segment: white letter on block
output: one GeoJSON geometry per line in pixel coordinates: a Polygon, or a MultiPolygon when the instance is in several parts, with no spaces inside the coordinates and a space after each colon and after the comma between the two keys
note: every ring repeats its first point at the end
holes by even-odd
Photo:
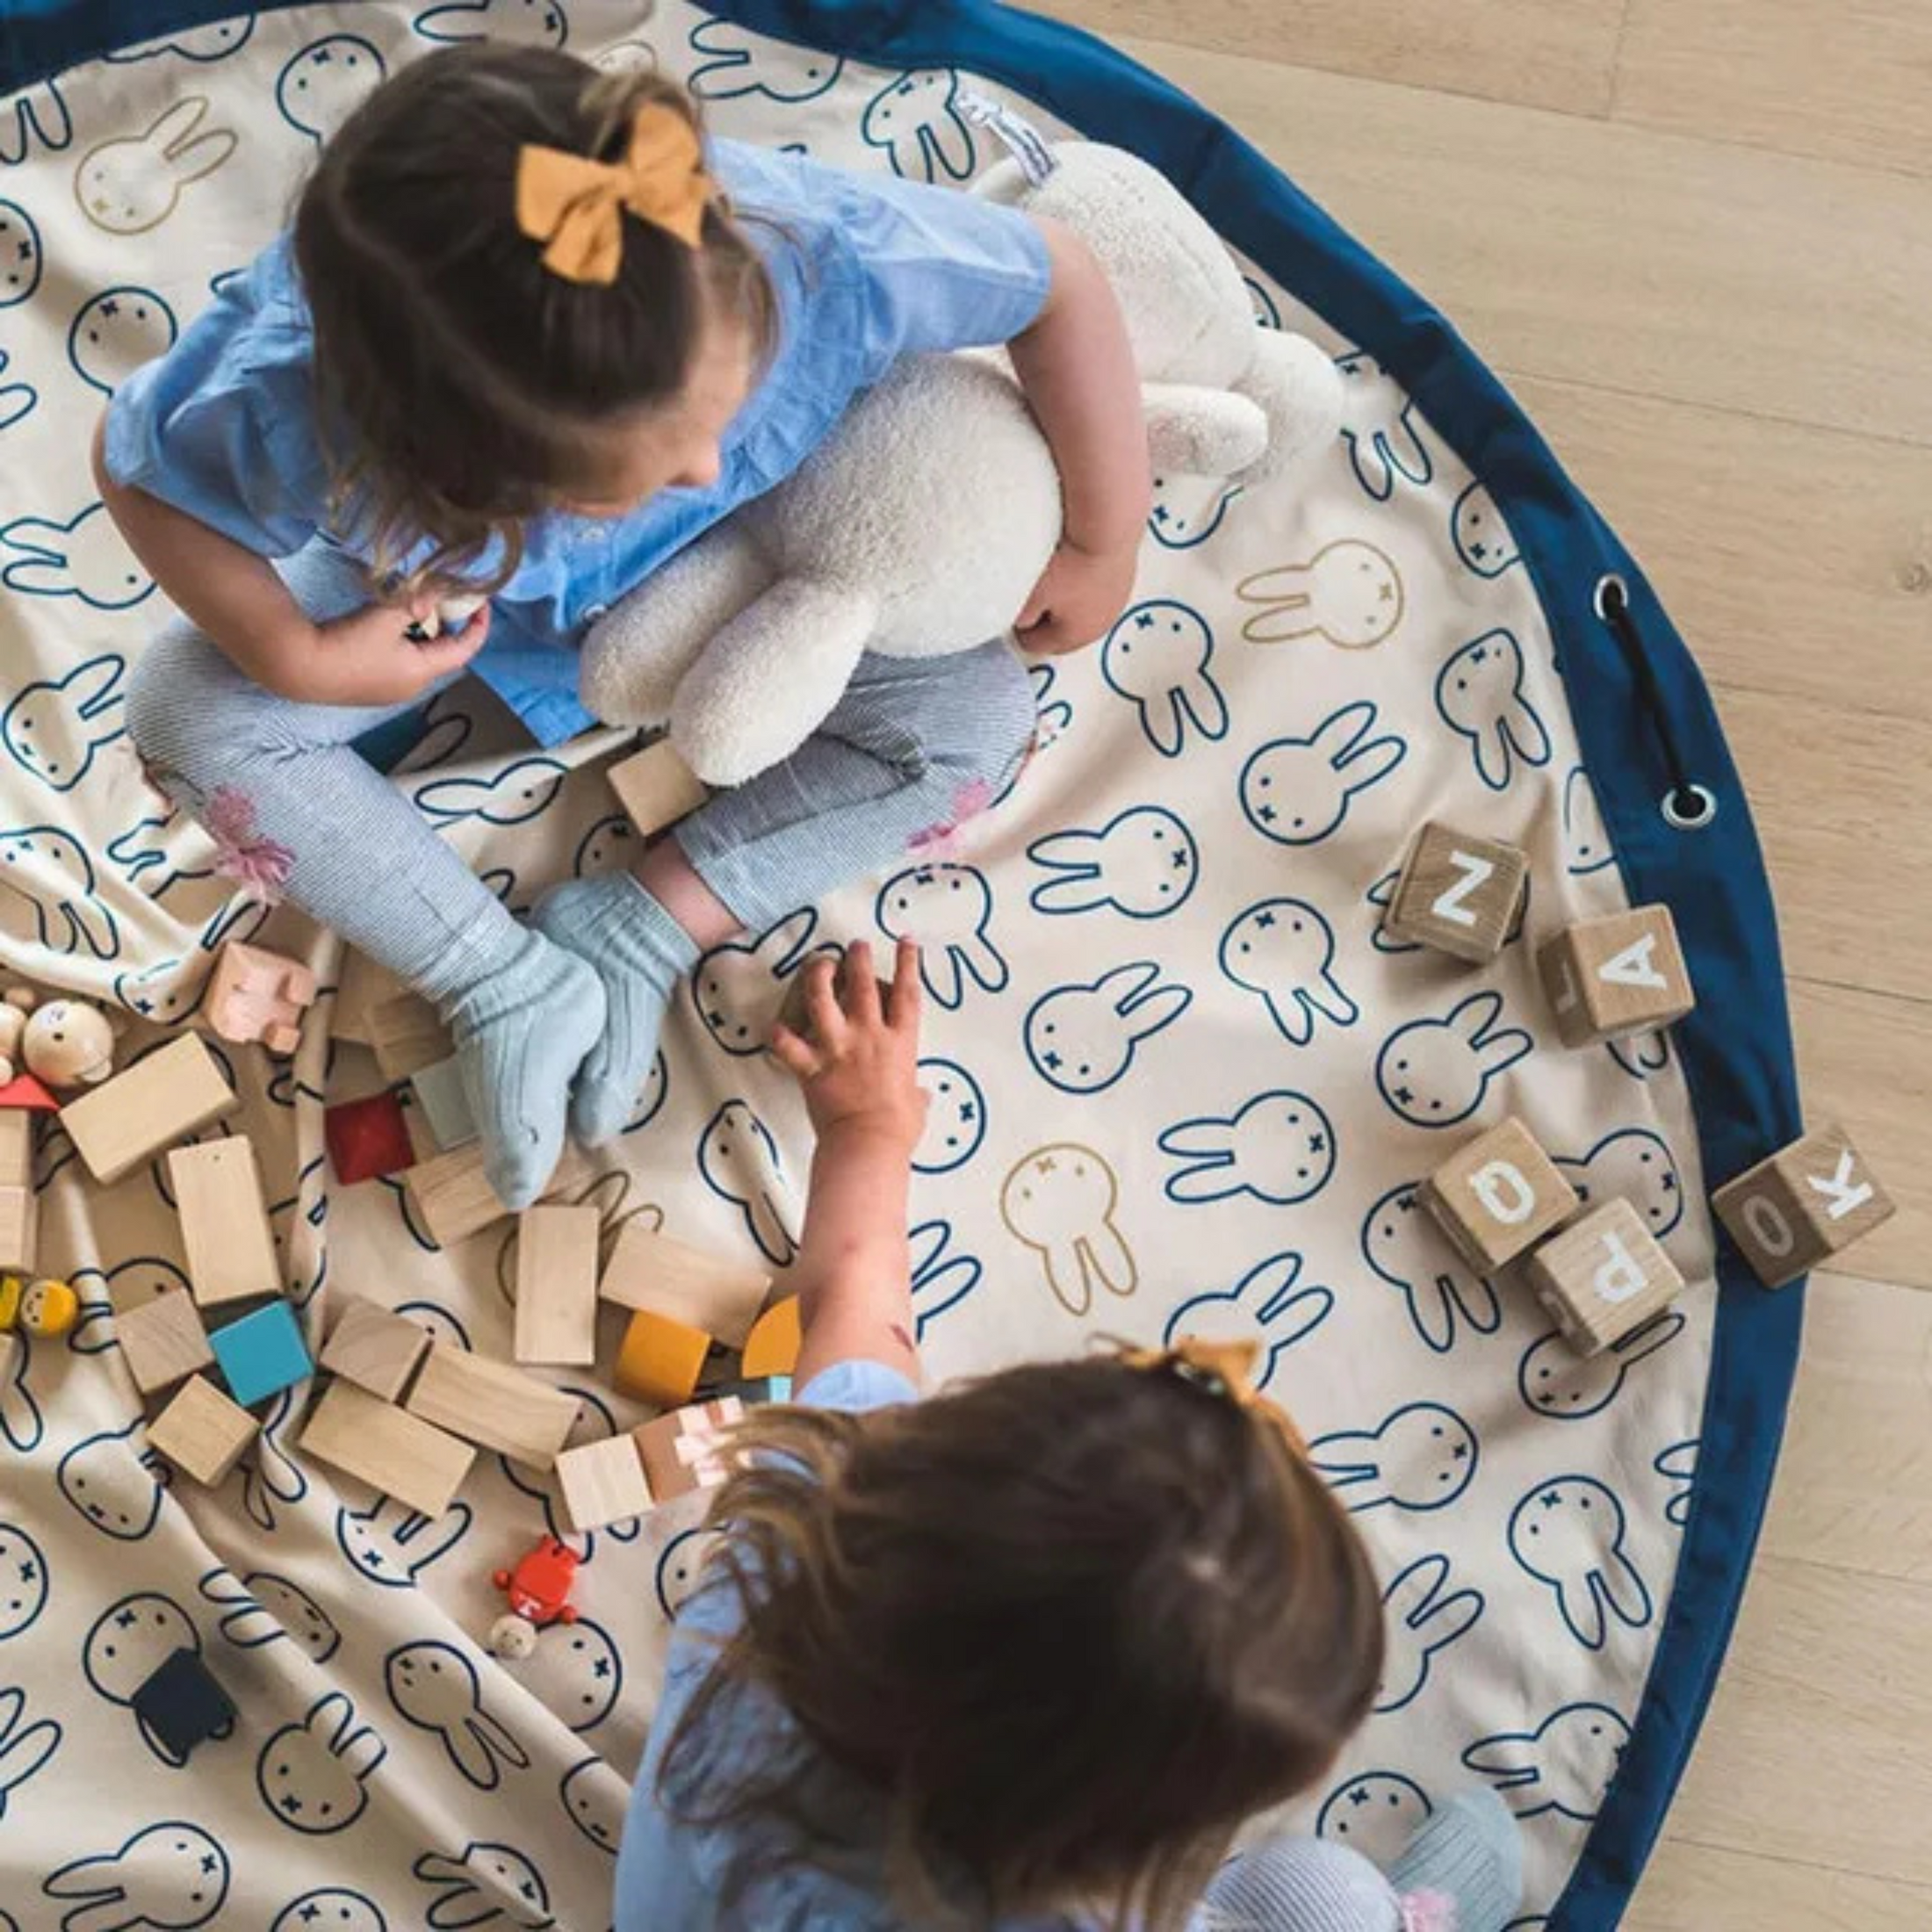
{"type": "Polygon", "coordinates": [[[1478,919],[1462,902],[1496,875],[1496,865],[1485,858],[1454,849],[1449,854],[1449,862],[1463,876],[1434,900],[1431,912],[1449,922],[1467,926],[1475,926],[1478,919]]]}
{"type": "Polygon", "coordinates": [[[1770,1259],[1781,1259],[1790,1255],[1795,1248],[1795,1235],[1784,1215],[1767,1196],[1758,1195],[1746,1199],[1741,1215],[1759,1245],[1770,1259]]]}
{"type": "Polygon", "coordinates": [[[1655,934],[1646,934],[1602,964],[1598,970],[1598,977],[1605,983],[1664,990],[1668,983],[1655,967],[1652,958],[1657,941],[1655,934]]]}
{"type": "Polygon", "coordinates": [[[1828,1179],[1807,1174],[1806,1178],[1808,1187],[1827,1198],[1829,1204],[1827,1211],[1829,1220],[1839,1220],[1871,1199],[1874,1190],[1867,1182],[1852,1183],[1854,1153],[1846,1148],[1840,1152],[1835,1174],[1828,1179]]]}
{"type": "Polygon", "coordinates": [[[1506,1226],[1517,1225],[1529,1219],[1537,1205],[1533,1190],[1515,1164],[1500,1159],[1489,1163],[1471,1175],[1468,1186],[1489,1217],[1506,1226]]]}
{"type": "Polygon", "coordinates": [[[1595,1271],[1591,1283],[1599,1300],[1616,1305],[1640,1293],[1647,1283],[1641,1268],[1629,1254],[1619,1236],[1606,1233],[1602,1243],[1607,1258],[1595,1271]]]}

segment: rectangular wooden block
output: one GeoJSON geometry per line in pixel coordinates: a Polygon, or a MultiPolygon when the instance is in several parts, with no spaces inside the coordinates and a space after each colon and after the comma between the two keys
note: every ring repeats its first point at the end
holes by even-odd
{"type": "Polygon", "coordinates": [[[273,1054],[292,1054],[299,1043],[301,1016],[317,996],[315,975],[305,965],[276,952],[231,940],[222,948],[206,991],[203,1008],[208,1025],[220,1036],[234,1043],[262,1042],[273,1054]]]}
{"type": "Polygon", "coordinates": [[[400,1402],[432,1339],[428,1329],[369,1300],[361,1298],[348,1301],[337,1318],[320,1358],[322,1367],[388,1402],[400,1402]]]}
{"type": "Polygon", "coordinates": [[[209,1341],[234,1400],[246,1407],[264,1401],[311,1375],[314,1367],[293,1308],[285,1301],[277,1300],[212,1331],[209,1341]]]}
{"type": "Polygon", "coordinates": [[[773,1278],[759,1267],[705,1251],[646,1228],[640,1219],[625,1223],[604,1270],[598,1293],[602,1298],[635,1310],[651,1310],[699,1330],[730,1347],[741,1348],[764,1305],[773,1278]]]}
{"type": "Polygon", "coordinates": [[[1513,1117],[1466,1143],[1418,1186],[1418,1195],[1458,1250],[1479,1272],[1489,1274],[1519,1255],[1570,1217],[1579,1204],[1579,1197],[1525,1125],[1513,1117]]]}
{"type": "Polygon", "coordinates": [[[33,1114],[26,1110],[0,1110],[0,1187],[31,1187],[32,1178],[33,1140],[33,1114]]]}
{"type": "Polygon", "coordinates": [[[644,838],[676,822],[703,804],[710,795],[709,789],[695,775],[667,739],[660,739],[642,751],[609,768],[607,777],[638,834],[644,838]]]}
{"type": "Polygon", "coordinates": [[[451,1057],[454,1042],[433,1005],[415,993],[406,991],[375,1006],[369,1021],[370,1042],[383,1076],[391,1082],[403,1079],[451,1057]]]}
{"type": "MultiPolygon", "coordinates": [[[[439,1247],[446,1247],[509,1217],[514,1212],[501,1202],[485,1178],[481,1146],[474,1143],[418,1163],[403,1175],[405,1190],[422,1228],[439,1247]]],[[[573,1143],[568,1141],[545,1191],[547,1194],[588,1181],[595,1170],[573,1143]]]]}
{"type": "Polygon", "coordinates": [[[1681,1276],[1629,1201],[1618,1197],[1599,1205],[1531,1253],[1525,1275],[1572,1346],[1585,1357],[1598,1354],[1664,1308],[1684,1285],[1681,1276]]]}
{"type": "Polygon", "coordinates": [[[239,1134],[171,1151],[168,1166],[182,1228],[189,1275],[197,1301],[205,1307],[282,1291],[283,1283],[252,1143],[239,1134]]]}
{"type": "Polygon", "coordinates": [[[31,1272],[37,1265],[38,1198],[31,1186],[0,1185],[0,1269],[16,1269],[31,1272]]]}
{"type": "Polygon", "coordinates": [[[719,1438],[724,1431],[743,1420],[743,1406],[736,1397],[728,1397],[676,1409],[638,1428],[633,1433],[652,1493],[660,1501],[723,1482],[729,1471],[722,1455],[719,1438]]]}
{"type": "Polygon", "coordinates": [[[145,1395],[151,1395],[213,1365],[214,1359],[201,1317],[191,1294],[172,1288],[133,1308],[114,1313],[114,1331],[125,1360],[138,1388],[145,1395]]]}
{"type": "Polygon", "coordinates": [[[332,1035],[365,1045],[373,1045],[373,1019],[376,1009],[386,1001],[400,997],[407,990],[393,973],[357,950],[345,947],[339,962],[336,990],[330,1020],[332,1035]]]}
{"type": "Polygon", "coordinates": [[[465,1441],[349,1382],[338,1380],[330,1386],[312,1414],[300,1440],[301,1448],[318,1460],[361,1481],[426,1517],[438,1517],[447,1510],[474,1460],[475,1451],[465,1441]]]}
{"type": "Polygon", "coordinates": [[[113,1182],[174,1143],[230,1113],[240,1103],[201,1040],[192,1034],[184,1034],[62,1108],[59,1117],[91,1176],[99,1182],[113,1182]]]}
{"type": "Polygon", "coordinates": [[[1712,1199],[1714,1210],[1763,1282],[1774,1288],[1789,1283],[1855,1242],[1892,1215],[1895,1207],[1842,1128],[1830,1126],[1806,1135],[1718,1189],[1712,1199]]]}
{"type": "Polygon", "coordinates": [[[710,1346],[710,1337],[699,1330],[653,1311],[644,1310],[632,1315],[612,1374],[618,1390],[636,1400],[665,1409],[674,1409],[688,1402],[696,1390],[710,1346]]]}
{"type": "Polygon", "coordinates": [[[1574,1049],[1663,1027],[1693,1010],[1696,1000],[1669,907],[1658,903],[1570,926],[1544,943],[1538,954],[1539,970],[1564,1045],[1574,1049]]]}
{"type": "Polygon", "coordinates": [[[556,1458],[555,1469],[569,1525],[579,1533],[638,1517],[652,1508],[654,1500],[634,1436],[626,1433],[580,1446],[565,1449],[556,1458]]]}
{"type": "Polygon", "coordinates": [[[478,1132],[463,1085],[459,1059],[454,1056],[418,1070],[410,1078],[417,1105],[439,1149],[446,1151],[469,1144],[477,1139],[478,1132]]]}
{"type": "Polygon", "coordinates": [[[595,1360],[600,1213],[592,1207],[537,1206],[521,1215],[518,1233],[515,1354],[519,1362],[587,1366],[595,1360]]]}
{"type": "Polygon", "coordinates": [[[1529,869],[1525,853],[1507,843],[1465,834],[1432,820],[1423,826],[1406,860],[1391,899],[1384,929],[1390,939],[1424,945],[1474,963],[1492,959],[1501,950],[1523,902],[1529,869]]]}
{"type": "Polygon", "coordinates": [[[198,1482],[211,1488],[225,1479],[254,1440],[259,1428],[256,1419],[204,1377],[197,1373],[184,1383],[163,1410],[147,1426],[148,1445],[198,1482]]]}
{"type": "Polygon", "coordinates": [[[578,1413],[579,1401],[507,1364],[494,1361],[437,1341],[422,1366],[407,1402],[407,1411],[472,1442],[537,1469],[548,1469],[565,1444],[578,1413]]]}

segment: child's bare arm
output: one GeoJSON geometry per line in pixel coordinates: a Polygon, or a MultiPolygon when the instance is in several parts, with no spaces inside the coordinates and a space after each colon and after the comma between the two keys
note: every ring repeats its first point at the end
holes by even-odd
{"type": "Polygon", "coordinates": [[[859,1357],[918,1376],[908,1231],[911,1158],[924,1127],[927,1097],[917,1081],[919,985],[917,948],[901,941],[893,986],[882,1000],[868,946],[852,945],[837,976],[830,959],[815,959],[805,969],[809,1039],[781,1025],[774,1031],[773,1050],[801,1082],[818,1141],[810,1182],[804,1239],[797,1271],[803,1340],[795,1378],[801,1385],[826,1366],[859,1357]]]}
{"type": "Polygon", "coordinates": [[[1141,537],[1151,504],[1151,479],[1139,378],[1120,308],[1107,275],[1087,245],[1062,224],[1042,218],[1054,273],[1047,304],[1032,327],[1009,345],[1015,373],[1053,452],[1062,479],[1065,516],[1062,543],[1019,622],[1022,640],[1028,649],[1058,652],[1092,642],[1109,627],[1130,598],[1141,537]]]}
{"type": "Polygon", "coordinates": [[[405,638],[406,626],[433,610],[434,600],[424,596],[416,606],[373,604],[344,618],[319,626],[307,618],[267,560],[144,490],[119,486],[105,468],[102,419],[93,443],[93,471],[102,498],[123,537],[165,594],[249,679],[275,694],[300,702],[344,705],[374,705],[405,702],[472,657],[487,633],[487,605],[464,630],[422,645],[405,638]]]}

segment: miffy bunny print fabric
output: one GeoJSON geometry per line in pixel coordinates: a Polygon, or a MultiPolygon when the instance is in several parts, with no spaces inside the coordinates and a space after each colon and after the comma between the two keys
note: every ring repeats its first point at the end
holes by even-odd
{"type": "MultiPolygon", "coordinates": [[[[573,1196],[777,1276],[795,1263],[811,1150],[803,1106],[761,1042],[804,963],[852,937],[921,941],[930,1121],[915,1159],[913,1284],[920,1343],[936,1380],[1185,1332],[1258,1344],[1260,1377],[1373,1547],[1391,1642],[1373,1718],[1329,1779],[1282,1820],[1381,1856],[1458,1788],[1490,1784],[1522,1820],[1530,1871],[1523,1924],[1607,1925],[1563,1896],[1638,1748],[1684,1545],[1717,1459],[1705,1421],[1718,1295],[1698,1123],[1679,1044],[1654,1037],[1565,1052],[1532,970],[1535,944],[1567,922],[1623,908],[1628,824],[1578,737],[1597,666],[1559,655],[1538,580],[1491,487],[1376,357],[1246,256],[1258,322],[1318,340],[1345,376],[1343,434],[1299,474],[1245,490],[1162,478],[1132,605],[1093,649],[1034,667],[1039,748],[1010,794],[924,838],[897,863],[699,961],[627,1133],[573,1196]],[[1418,1203],[1417,1185],[1469,1135],[1519,1114],[1588,1201],[1629,1198],[1689,1283],[1674,1308],[1598,1359],[1579,1362],[1517,1280],[1475,1275],[1418,1203]],[[1384,912],[1409,839],[1430,818],[1521,846],[1531,861],[1527,905],[1496,961],[1474,968],[1388,935],[1384,912]]],[[[606,1932],[616,1842],[674,1614],[704,1553],[701,1497],[576,1536],[548,1479],[485,1454],[449,1511],[429,1521],[303,1457],[308,1384],[278,1395],[236,1474],[203,1491],[152,1453],[113,1316],[186,1280],[165,1162],[95,1187],[56,1127],[40,1143],[43,1267],[72,1278],[85,1316],[66,1339],[18,1338],[0,1384],[0,1932],[387,1932],[462,1927],[606,1932]],[[578,1618],[500,1663],[479,1643],[501,1604],[490,1578],[547,1532],[579,1552],[578,1618]],[[232,1727],[181,1760],[133,1706],[147,1675],[179,1649],[199,1658],[238,1706],[232,1727]]],[[[436,45],[488,38],[683,76],[721,131],[854,168],[962,186],[1000,156],[995,105],[1054,138],[1068,123],[965,60],[868,58],[849,18],[818,47],[770,37],[771,8],[630,0],[376,0],[203,21],[34,83],[0,108],[0,964],[126,1013],[123,1061],[198,1014],[220,943],[250,937],[310,960],[325,987],[292,1061],[211,1041],[258,1151],[285,1285],[312,1336],[342,1297],[367,1295],[487,1354],[510,1355],[515,1238],[501,1227],[442,1251],[393,1179],[340,1187],[324,1159],[321,1107],[380,1087],[366,1051],[328,1037],[342,960],[335,940],[237,891],[234,853],[150,789],[126,739],[122,693],[163,602],[99,503],[86,451],[98,407],[276,233],[303,169],[371,87],[436,45]]],[[[398,786],[515,912],[556,880],[624,865],[638,848],[602,774],[624,745],[603,730],[539,756],[491,698],[463,684],[386,750],[398,786]]],[[[645,1419],[609,1382],[620,1317],[607,1311],[597,1368],[560,1372],[588,1443],[645,1419]]],[[[1009,30],[976,0],[955,10],[985,47],[1009,30]]]]}

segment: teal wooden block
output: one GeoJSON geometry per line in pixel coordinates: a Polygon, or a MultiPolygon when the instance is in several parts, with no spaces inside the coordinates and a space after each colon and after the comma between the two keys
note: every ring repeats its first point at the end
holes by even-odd
{"type": "Polygon", "coordinates": [[[286,1301],[278,1301],[211,1332],[209,1343],[234,1402],[246,1407],[266,1399],[313,1373],[313,1364],[292,1308],[286,1301]]]}

